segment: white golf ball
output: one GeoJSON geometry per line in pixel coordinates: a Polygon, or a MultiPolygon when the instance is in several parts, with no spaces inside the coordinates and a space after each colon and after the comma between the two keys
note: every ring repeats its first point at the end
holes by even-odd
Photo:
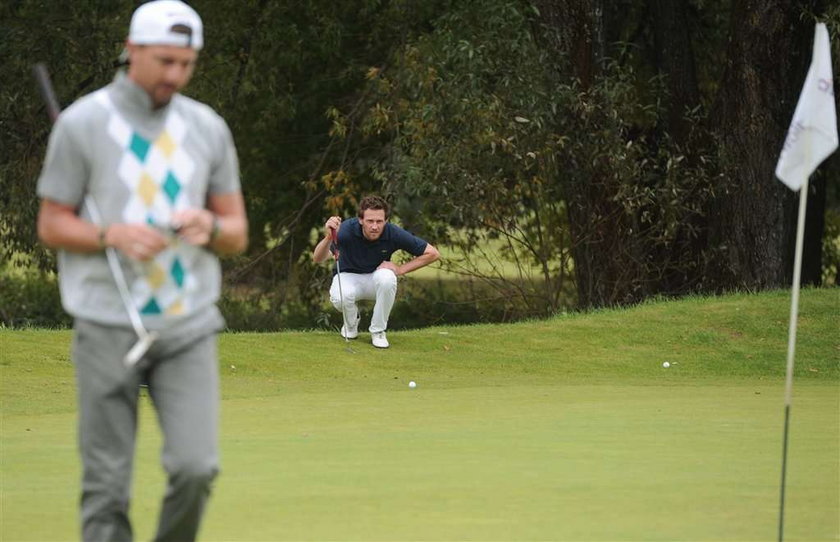
{"type": "Polygon", "coordinates": [[[666,361],[667,362],[663,362],[662,366],[665,368],[666,368],[670,367],[670,363],[666,361]]]}
{"type": "Polygon", "coordinates": [[[416,382],[412,381],[410,381],[408,385],[409,385],[410,388],[415,388],[417,386],[416,382]]]}

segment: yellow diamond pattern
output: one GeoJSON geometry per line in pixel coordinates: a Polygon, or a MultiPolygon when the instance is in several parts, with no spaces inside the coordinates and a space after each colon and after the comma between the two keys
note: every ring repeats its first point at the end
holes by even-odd
{"type": "MultiPolygon", "coordinates": [[[[129,222],[143,220],[149,223],[155,220],[165,220],[165,216],[186,203],[183,190],[189,183],[192,176],[194,162],[189,154],[181,149],[187,130],[183,120],[176,112],[171,112],[166,120],[166,128],[153,140],[147,139],[135,131],[129,123],[121,116],[104,92],[99,97],[111,114],[108,126],[108,133],[122,148],[124,154],[119,166],[119,176],[132,192],[132,197],[122,213],[129,222]]],[[[185,315],[190,309],[192,293],[187,291],[192,269],[181,265],[173,266],[171,256],[179,254],[180,243],[176,239],[169,247],[139,269],[136,281],[132,288],[137,307],[146,314],[185,315]]]]}
{"type": "Polygon", "coordinates": [[[173,303],[167,308],[166,313],[168,315],[180,315],[184,313],[183,299],[179,299],[173,303]]]}
{"type": "Polygon", "coordinates": [[[153,290],[156,290],[162,286],[166,281],[166,273],[161,266],[154,262],[152,262],[147,272],[146,278],[153,290]]]}
{"type": "Polygon", "coordinates": [[[145,172],[143,172],[137,187],[137,192],[139,196],[143,201],[147,207],[151,207],[159,188],[156,182],[145,172]]]}
{"type": "Polygon", "coordinates": [[[168,132],[164,131],[154,144],[166,157],[168,160],[176,149],[176,144],[169,135],[168,132]]]}

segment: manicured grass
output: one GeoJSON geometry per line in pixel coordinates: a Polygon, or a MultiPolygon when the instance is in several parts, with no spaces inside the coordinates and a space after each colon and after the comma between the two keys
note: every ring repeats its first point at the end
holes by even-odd
{"type": "MultiPolygon", "coordinates": [[[[688,299],[510,325],[442,327],[390,334],[391,350],[373,350],[364,332],[349,354],[336,333],[223,334],[219,342],[223,377],[222,469],[203,530],[203,540],[767,540],[777,535],[788,293],[773,293],[688,299]]],[[[0,540],[77,540],[78,461],[75,449],[74,381],[68,356],[70,332],[0,330],[0,540]]],[[[790,440],[786,526],[786,540],[838,540],[840,529],[840,291],[803,290],[790,440]]],[[[158,463],[160,441],[151,407],[144,401],[132,513],[138,541],[152,537],[164,481],[158,463]]]]}

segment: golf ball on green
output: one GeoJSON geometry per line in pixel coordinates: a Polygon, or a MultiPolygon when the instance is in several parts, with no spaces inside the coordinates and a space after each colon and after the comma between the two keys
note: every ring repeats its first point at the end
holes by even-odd
{"type": "Polygon", "coordinates": [[[417,386],[416,382],[412,381],[410,381],[408,385],[409,385],[409,388],[415,388],[417,386]]]}
{"type": "Polygon", "coordinates": [[[670,367],[670,363],[666,361],[667,362],[663,362],[662,366],[665,368],[666,368],[670,367]]]}

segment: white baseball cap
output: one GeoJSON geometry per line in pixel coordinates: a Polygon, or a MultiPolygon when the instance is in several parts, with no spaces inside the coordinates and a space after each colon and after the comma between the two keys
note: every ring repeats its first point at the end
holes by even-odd
{"type": "Polygon", "coordinates": [[[128,38],[128,42],[139,45],[169,45],[194,48],[199,51],[203,46],[203,37],[202,22],[196,11],[186,4],[178,0],[155,0],[145,3],[136,9],[131,20],[128,38]]]}

